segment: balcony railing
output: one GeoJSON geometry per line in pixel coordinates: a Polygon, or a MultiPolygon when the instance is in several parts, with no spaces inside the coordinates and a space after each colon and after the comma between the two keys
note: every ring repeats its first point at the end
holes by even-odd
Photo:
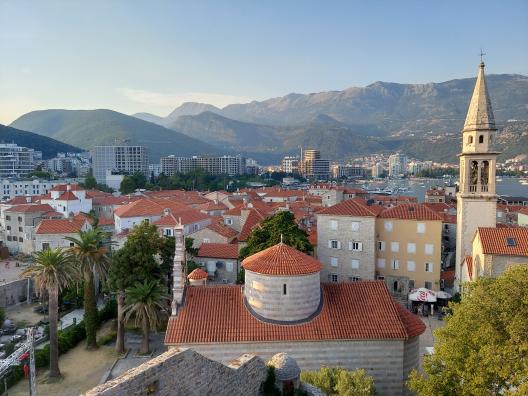
{"type": "Polygon", "coordinates": [[[476,185],[469,185],[469,192],[488,192],[489,190],[489,185],[487,184],[478,184],[476,185]]]}

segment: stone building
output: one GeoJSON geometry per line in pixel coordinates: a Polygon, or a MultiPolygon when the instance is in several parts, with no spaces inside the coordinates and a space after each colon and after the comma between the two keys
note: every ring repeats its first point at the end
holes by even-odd
{"type": "MultiPolygon", "coordinates": [[[[281,243],[245,259],[242,264],[246,271],[245,285],[225,285],[188,287],[183,301],[181,287],[175,288],[173,313],[168,324],[165,343],[170,349],[188,347],[215,361],[226,362],[245,353],[253,353],[267,360],[280,350],[295,358],[301,370],[319,370],[323,365],[340,366],[349,370],[364,368],[368,374],[374,377],[377,390],[383,395],[400,395],[409,394],[404,384],[410,371],[419,364],[419,335],[426,330],[422,321],[393,300],[383,282],[371,281],[340,283],[320,283],[321,262],[281,243]]],[[[181,273],[182,263],[175,259],[174,273],[181,273]]]]}
{"type": "Polygon", "coordinates": [[[496,127],[490,99],[484,74],[484,63],[480,62],[478,75],[462,132],[462,152],[459,156],[460,160],[460,177],[459,192],[457,196],[457,217],[456,268],[455,288],[459,288],[462,276],[461,271],[462,263],[465,257],[472,255],[472,240],[478,227],[496,227],[497,196],[495,187],[496,181],[496,162],[498,153],[494,147],[496,127]]]}
{"type": "Polygon", "coordinates": [[[238,244],[208,243],[202,243],[195,260],[203,267],[204,267],[212,283],[235,283],[237,279],[237,275],[239,271],[238,250],[238,244]]]}
{"type": "Polygon", "coordinates": [[[361,280],[373,280],[375,276],[375,232],[376,216],[382,208],[375,206],[368,206],[360,199],[352,199],[324,209],[317,213],[317,255],[323,266],[321,273],[321,280],[335,282],[361,280]]]}

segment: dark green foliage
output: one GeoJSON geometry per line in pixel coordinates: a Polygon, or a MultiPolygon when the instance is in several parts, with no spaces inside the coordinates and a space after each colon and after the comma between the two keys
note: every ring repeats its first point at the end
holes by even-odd
{"type": "Polygon", "coordinates": [[[36,149],[34,150],[42,151],[43,159],[47,159],[55,157],[58,152],[80,152],[81,150],[77,147],[72,146],[51,138],[43,136],[39,134],[25,131],[2,125],[0,125],[0,140],[6,142],[13,142],[21,146],[36,149]]]}
{"type": "Polygon", "coordinates": [[[444,175],[458,176],[458,169],[448,168],[436,168],[434,169],[426,169],[421,171],[416,174],[416,177],[432,178],[436,178],[441,177],[444,175]]]}
{"type": "Polygon", "coordinates": [[[313,251],[313,247],[308,240],[306,232],[300,229],[295,221],[294,215],[288,211],[282,211],[266,219],[262,222],[261,227],[255,228],[251,233],[248,239],[247,244],[240,252],[240,260],[279,243],[282,235],[282,241],[286,244],[302,252],[309,253],[313,251]]]}
{"type": "Polygon", "coordinates": [[[102,309],[98,311],[98,321],[99,325],[111,319],[116,318],[117,314],[117,303],[115,299],[111,299],[106,302],[106,303],[102,309]]]}
{"type": "Polygon", "coordinates": [[[84,188],[89,189],[95,189],[97,186],[97,182],[95,178],[92,174],[88,174],[90,175],[87,175],[83,184],[84,188]]]}
{"type": "Polygon", "coordinates": [[[267,375],[266,379],[262,384],[262,392],[264,396],[280,396],[281,394],[275,383],[276,379],[275,373],[275,369],[274,367],[270,365],[267,370],[267,375]]]}
{"type": "Polygon", "coordinates": [[[120,184],[120,189],[119,189],[122,194],[129,194],[133,193],[136,189],[136,186],[133,180],[130,176],[124,176],[120,184]]]}
{"type": "Polygon", "coordinates": [[[0,327],[3,324],[6,318],[6,316],[5,309],[2,307],[0,307],[0,327]]]}
{"type": "Polygon", "coordinates": [[[51,173],[39,170],[36,170],[26,175],[28,176],[25,176],[29,178],[35,177],[41,179],[52,180],[53,178],[52,174],[51,173]]]}

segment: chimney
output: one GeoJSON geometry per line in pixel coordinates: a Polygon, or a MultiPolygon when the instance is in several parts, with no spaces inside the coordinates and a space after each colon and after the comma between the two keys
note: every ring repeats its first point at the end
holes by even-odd
{"type": "Polygon", "coordinates": [[[71,191],[71,186],[72,185],[68,184],[66,186],[66,191],[71,191]]]}

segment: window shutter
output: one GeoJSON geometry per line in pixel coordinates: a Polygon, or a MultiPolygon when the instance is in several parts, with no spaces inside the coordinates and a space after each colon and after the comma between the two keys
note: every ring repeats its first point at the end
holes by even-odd
{"type": "Polygon", "coordinates": [[[332,248],[332,242],[330,239],[328,242],[328,248],[332,248]]]}
{"type": "Polygon", "coordinates": [[[349,241],[348,244],[349,247],[348,248],[349,250],[353,250],[353,242],[351,241],[349,241]]]}
{"type": "Polygon", "coordinates": [[[358,251],[363,251],[363,247],[361,242],[359,242],[358,245],[358,251]]]}
{"type": "Polygon", "coordinates": [[[341,249],[341,243],[339,240],[337,243],[337,248],[340,249],[341,249]]]}

